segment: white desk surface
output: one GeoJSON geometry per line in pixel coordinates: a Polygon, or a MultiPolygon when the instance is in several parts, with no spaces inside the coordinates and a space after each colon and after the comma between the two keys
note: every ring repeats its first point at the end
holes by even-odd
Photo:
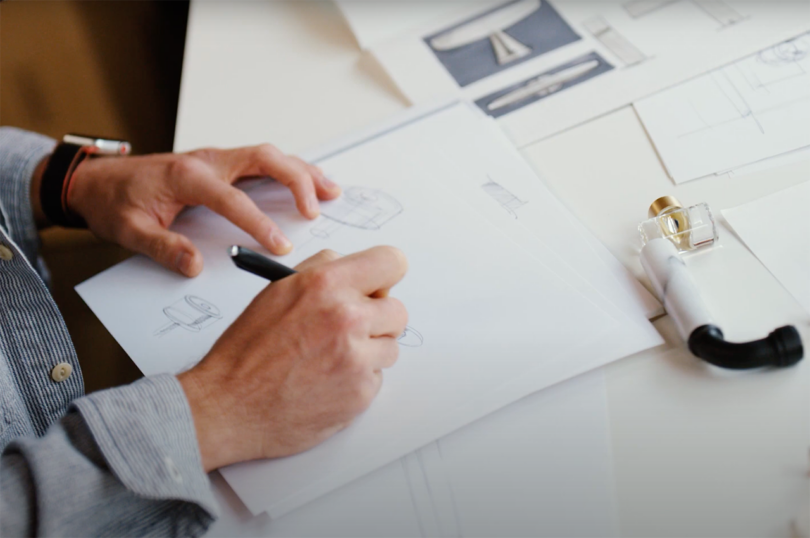
{"type": "MultiPolygon", "coordinates": [[[[791,536],[789,521],[809,509],[810,389],[810,360],[783,371],[728,373],[705,366],[687,352],[666,316],[654,323],[669,344],[616,362],[607,368],[608,402],[621,529],[624,536],[791,536]]],[[[205,146],[230,147],[269,141],[289,152],[300,152],[402,111],[407,104],[370,55],[361,53],[336,7],[329,2],[209,2],[196,0],[191,5],[175,142],[178,151],[205,146]]],[[[637,222],[644,218],[651,200],[670,193],[685,203],[708,202],[715,213],[808,179],[810,167],[806,162],[734,178],[712,178],[676,186],[667,176],[633,109],[629,107],[523,149],[523,153],[559,197],[632,271],[645,281],[637,257],[637,222]]],[[[727,227],[721,227],[721,245],[687,260],[714,315],[730,340],[761,338],[777,326],[794,323],[810,348],[810,318],[727,227]]]]}

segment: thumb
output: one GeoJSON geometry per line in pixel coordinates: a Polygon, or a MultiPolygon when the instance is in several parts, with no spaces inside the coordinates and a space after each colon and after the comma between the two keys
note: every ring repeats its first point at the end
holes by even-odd
{"type": "Polygon", "coordinates": [[[188,277],[195,277],[202,271],[203,265],[202,255],[188,238],[180,234],[167,230],[154,221],[145,217],[134,220],[123,235],[121,243],[124,247],[148,256],[168,269],[188,277]]]}

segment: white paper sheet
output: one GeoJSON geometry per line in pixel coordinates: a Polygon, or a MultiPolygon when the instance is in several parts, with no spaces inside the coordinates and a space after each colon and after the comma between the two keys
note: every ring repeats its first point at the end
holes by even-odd
{"type": "Polygon", "coordinates": [[[752,252],[796,299],[804,309],[810,312],[810,243],[806,215],[810,202],[810,182],[805,182],[738,207],[722,210],[722,215],[752,252]]]}
{"type": "Polygon", "coordinates": [[[412,0],[405,2],[398,1],[334,0],[352,31],[360,47],[365,50],[430,22],[451,12],[474,10],[483,10],[503,0],[474,0],[461,3],[456,1],[412,0]]]}
{"type": "Polygon", "coordinates": [[[636,321],[654,317],[664,313],[661,305],[582,223],[578,221],[549,190],[491,119],[485,119],[483,128],[479,120],[484,117],[475,107],[450,100],[426,106],[414,107],[399,117],[342,140],[337,144],[318,149],[305,155],[306,160],[316,161],[346,146],[361,143],[379,132],[395,132],[403,144],[418,144],[426,151],[436,155],[430,148],[441,148],[442,160],[464,170],[467,179],[456,184],[457,193],[475,208],[497,222],[499,228],[542,260],[559,275],[570,277],[572,271],[586,280],[586,285],[593,288],[636,321]],[[507,182],[514,195],[526,203],[513,215],[504,211],[481,187],[489,181],[486,170],[491,171],[491,176],[507,182]],[[513,154],[513,159],[503,159],[503,151],[513,154]],[[551,249],[558,259],[550,258],[546,249],[551,249]],[[538,240],[542,244],[539,251],[534,251],[538,240]],[[434,114],[433,110],[445,109],[442,114],[434,114]],[[406,125],[419,121],[413,128],[406,125]]]}
{"type": "Polygon", "coordinates": [[[526,86],[537,77],[565,74],[567,68],[596,63],[593,69],[550,85],[548,91],[538,93],[511,106],[490,110],[511,140],[520,147],[580,124],[807,30],[808,23],[805,6],[801,2],[783,1],[770,2],[678,0],[658,3],[657,9],[639,12],[636,1],[584,2],[544,2],[539,3],[548,23],[528,18],[506,29],[505,33],[529,46],[530,53],[507,64],[498,64],[487,37],[449,52],[436,50],[431,38],[467,20],[456,15],[438,18],[431,24],[376,46],[372,50],[406,96],[414,103],[422,103],[446,95],[459,95],[477,102],[485,110],[498,96],[526,86]],[[489,71],[468,75],[469,65],[490,65],[489,71]]]}
{"type": "Polygon", "coordinates": [[[635,108],[671,177],[678,184],[790,152],[810,145],[810,33],[798,37],[761,51],[729,65],[635,103],[635,108]]]}
{"type": "MultiPolygon", "coordinates": [[[[367,413],[351,427],[313,450],[282,460],[236,465],[221,471],[254,514],[266,510],[276,518],[455,429],[535,391],[660,342],[650,329],[595,306],[605,298],[591,291],[587,297],[560,279],[555,273],[490,225],[444,185],[459,173],[456,167],[396,138],[397,129],[319,162],[338,182],[382,189],[397,200],[402,209],[379,230],[363,230],[337,225],[323,217],[313,225],[296,214],[290,194],[273,183],[255,187],[248,192],[282,226],[298,248],[283,261],[292,265],[326,246],[344,254],[383,242],[400,246],[410,258],[411,271],[395,293],[409,305],[411,323],[425,343],[419,348],[403,348],[402,359],[387,377],[383,391],[367,413]],[[436,297],[449,297],[453,300],[436,302],[436,297]]],[[[265,283],[234,268],[224,250],[232,242],[259,248],[251,239],[221,218],[200,207],[183,215],[174,227],[194,240],[205,256],[206,268],[201,276],[190,281],[170,274],[143,258],[131,259],[76,288],[144,373],[175,372],[194,364],[265,283]],[[202,297],[218,317],[197,333],[174,327],[160,338],[153,335],[167,329],[166,310],[189,308],[187,297],[202,297]]],[[[517,158],[505,149],[503,159],[517,158]]],[[[413,121],[407,128],[417,128],[421,122],[413,121]]],[[[552,252],[548,261],[558,263],[552,252]]]]}
{"type": "Polygon", "coordinates": [[[603,372],[599,369],[523,399],[274,521],[266,515],[252,516],[218,474],[211,476],[223,514],[209,531],[208,536],[237,537],[281,536],[290,537],[319,536],[375,537],[396,536],[528,536],[617,537],[617,519],[603,372]]]}

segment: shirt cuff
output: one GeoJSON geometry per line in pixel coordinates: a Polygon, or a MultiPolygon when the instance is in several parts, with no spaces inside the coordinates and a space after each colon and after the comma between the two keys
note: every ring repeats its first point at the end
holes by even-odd
{"type": "Polygon", "coordinates": [[[128,489],[146,498],[155,499],[174,499],[197,504],[213,518],[218,516],[218,506],[212,493],[209,479],[203,468],[190,407],[180,384],[174,376],[166,374],[144,378],[130,385],[94,393],[73,402],[72,407],[79,411],[91,432],[110,469],[128,489]]]}
{"type": "Polygon", "coordinates": [[[34,171],[40,162],[53,151],[56,141],[46,136],[11,127],[1,127],[0,132],[0,193],[0,208],[7,233],[17,245],[32,265],[36,265],[39,242],[30,196],[31,182],[34,171]]]}

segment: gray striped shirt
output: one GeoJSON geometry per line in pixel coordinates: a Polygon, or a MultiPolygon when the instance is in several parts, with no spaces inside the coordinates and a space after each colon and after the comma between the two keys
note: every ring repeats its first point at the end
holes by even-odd
{"type": "Polygon", "coordinates": [[[0,335],[0,535],[89,536],[177,535],[194,536],[204,533],[218,511],[202,466],[189,404],[176,378],[168,375],[149,377],[129,385],[85,396],[80,366],[63,320],[45,284],[46,273],[38,255],[38,238],[29,198],[30,182],[35,167],[54,147],[53,139],[3,126],[0,133],[0,335]],[[71,365],[73,374],[59,382],[52,380],[51,370],[59,364],[71,365]]]}

